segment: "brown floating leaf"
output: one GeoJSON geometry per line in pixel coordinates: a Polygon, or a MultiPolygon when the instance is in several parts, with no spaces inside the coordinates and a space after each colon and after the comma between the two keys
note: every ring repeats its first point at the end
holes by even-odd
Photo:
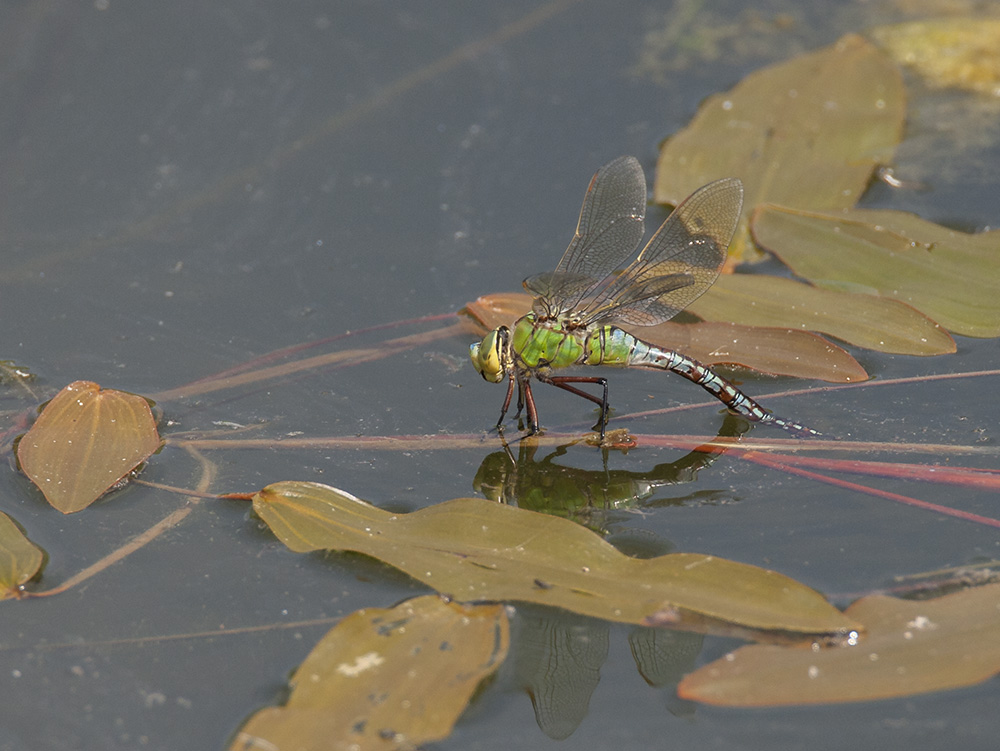
{"type": "Polygon", "coordinates": [[[871,31],[871,35],[899,62],[913,67],[930,85],[940,87],[953,86],[995,96],[1000,92],[1000,20],[985,18],[936,18],[932,20],[880,27],[871,31]]]}
{"type": "Polygon", "coordinates": [[[234,751],[259,748],[327,751],[331,749],[388,749],[412,748],[447,737],[481,681],[494,672],[506,656],[509,637],[508,622],[502,606],[465,606],[445,602],[437,596],[422,596],[388,609],[364,609],[348,616],[324,636],[291,678],[292,691],[284,707],[264,708],[253,715],[235,737],[230,747],[234,751]]]}
{"type": "Polygon", "coordinates": [[[670,617],[676,610],[689,611],[720,621],[756,629],[811,633],[842,632],[857,628],[817,592],[775,572],[706,555],[684,553],[639,560],[624,555],[598,535],[568,520],[473,498],[456,499],[406,514],[391,514],[332,487],[306,481],[271,484],[253,497],[254,510],[289,548],[299,553],[323,549],[356,551],[379,559],[459,601],[520,600],[561,608],[602,619],[637,624],[670,617]]]}
{"type": "Polygon", "coordinates": [[[711,704],[731,706],[763,706],[861,701],[889,698],[967,686],[983,681],[1000,672],[1000,584],[991,584],[930,600],[910,601],[883,596],[866,597],[853,604],[844,614],[866,625],[867,633],[857,644],[814,649],[753,645],[746,646],[688,675],[677,689],[682,697],[711,704]]]}
{"type": "MultiPolygon", "coordinates": [[[[723,364],[745,367],[769,374],[818,379],[834,382],[857,382],[867,380],[868,375],[859,363],[843,349],[811,333],[786,329],[756,327],[730,323],[681,324],[668,322],[656,326],[635,328],[632,332],[651,344],[680,352],[708,366],[723,364]]],[[[519,293],[501,293],[481,297],[466,306],[466,312],[488,330],[501,325],[508,325],[531,309],[531,296],[519,293]]]]}
{"type": "MultiPolygon", "coordinates": [[[[766,202],[813,209],[836,209],[854,206],[876,167],[889,161],[900,140],[905,116],[904,90],[900,74],[889,58],[860,36],[847,35],[831,46],[752,73],[729,92],[713,95],[703,103],[691,124],[664,143],[657,164],[654,200],[674,205],[699,187],[715,179],[732,176],[742,178],[745,190],[743,231],[747,226],[746,218],[754,206],[766,202]]],[[[735,261],[742,260],[747,248],[747,232],[738,230],[730,251],[735,261]]]]}
{"type": "Polygon", "coordinates": [[[839,383],[864,381],[869,377],[863,367],[845,350],[815,334],[783,328],[769,328],[726,323],[675,324],[670,322],[640,330],[644,340],[658,346],[679,351],[707,365],[734,365],[770,374],[819,379],[839,383]]]}
{"type": "Polygon", "coordinates": [[[823,289],[778,277],[754,274],[723,275],[709,291],[688,307],[690,311],[707,320],[723,321],[738,320],[748,326],[776,326],[822,332],[861,347],[890,353],[916,355],[935,355],[956,352],[955,342],[943,328],[909,305],[880,296],[823,289]]]}
{"type": "Polygon", "coordinates": [[[517,319],[531,311],[532,297],[528,294],[516,292],[502,292],[479,297],[474,301],[467,304],[462,310],[482,326],[481,335],[493,330],[503,325],[510,327],[517,319]]]}
{"type": "Polygon", "coordinates": [[[43,552],[26,538],[20,529],[7,515],[0,512],[0,600],[20,595],[20,587],[37,573],[44,560],[43,552]]]}
{"type": "Polygon", "coordinates": [[[997,293],[997,281],[1000,277],[1000,230],[971,234],[955,231],[901,211],[855,209],[836,213],[808,212],[779,206],[764,206],[754,215],[753,230],[756,241],[779,256],[796,274],[820,286],[878,294],[907,303],[955,333],[975,337],[994,337],[1000,335],[1000,297],[997,293]]]}
{"type": "Polygon", "coordinates": [[[143,397],[114,390],[102,390],[97,383],[78,381],[67,386],[48,403],[33,426],[19,441],[17,453],[22,470],[41,490],[51,505],[66,514],[82,510],[102,495],[157,450],[161,442],[149,405],[143,397]]]}

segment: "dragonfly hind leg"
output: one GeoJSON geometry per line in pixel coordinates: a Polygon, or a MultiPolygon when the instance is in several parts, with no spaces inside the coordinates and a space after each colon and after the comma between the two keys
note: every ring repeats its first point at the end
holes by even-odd
{"type": "Polygon", "coordinates": [[[550,384],[593,402],[601,408],[598,422],[593,429],[600,431],[600,441],[604,441],[609,409],[608,404],[608,383],[606,378],[600,377],[551,376],[543,374],[536,374],[540,381],[550,384]],[[573,383],[589,383],[601,385],[604,393],[599,397],[572,386],[573,383]]]}

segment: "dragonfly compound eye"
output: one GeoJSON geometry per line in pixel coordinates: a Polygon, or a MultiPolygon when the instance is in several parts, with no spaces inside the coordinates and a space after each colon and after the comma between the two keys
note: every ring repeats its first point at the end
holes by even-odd
{"type": "Polygon", "coordinates": [[[504,364],[505,353],[503,352],[505,339],[497,329],[484,336],[482,342],[470,345],[470,357],[475,368],[485,380],[495,383],[501,382],[506,374],[504,364]]]}

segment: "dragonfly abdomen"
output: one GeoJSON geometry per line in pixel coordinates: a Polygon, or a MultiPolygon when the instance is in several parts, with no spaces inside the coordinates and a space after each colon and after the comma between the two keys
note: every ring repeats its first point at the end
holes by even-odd
{"type": "Polygon", "coordinates": [[[581,360],[581,364],[620,367],[643,364],[636,358],[643,359],[653,347],[643,342],[634,336],[614,326],[604,326],[590,334],[587,338],[584,345],[585,355],[581,360]]]}
{"type": "Polygon", "coordinates": [[[786,420],[770,413],[732,384],[699,362],[676,352],[659,348],[625,334],[636,342],[632,349],[632,355],[628,364],[636,366],[669,370],[699,385],[725,404],[729,409],[755,422],[768,422],[797,433],[819,434],[815,431],[800,424],[786,420]]]}

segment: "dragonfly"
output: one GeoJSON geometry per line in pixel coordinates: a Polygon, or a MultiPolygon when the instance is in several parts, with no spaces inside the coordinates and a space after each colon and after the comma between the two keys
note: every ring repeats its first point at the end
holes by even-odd
{"type": "Polygon", "coordinates": [[[607,378],[601,377],[556,375],[554,371],[578,365],[646,368],[671,371],[701,386],[733,411],[751,421],[775,425],[800,435],[819,433],[798,423],[774,415],[708,367],[683,354],[648,343],[625,329],[659,324],[672,318],[712,286],[721,271],[742,210],[743,186],[738,178],[724,178],[705,185],[679,204],[630,264],[621,269],[634,254],[645,235],[646,180],[639,161],[627,155],[602,166],[590,181],[574,236],[554,271],[530,276],[522,284],[534,296],[532,310],[509,327],[501,325],[469,348],[473,366],[488,383],[509,382],[497,427],[500,432],[517,385],[517,418],[525,408],[530,435],[540,432],[537,408],[531,388],[533,378],[594,402],[601,409],[595,428],[604,442],[609,411],[607,378]],[[577,384],[594,384],[603,390],[600,396],[582,390],[577,384]]]}

